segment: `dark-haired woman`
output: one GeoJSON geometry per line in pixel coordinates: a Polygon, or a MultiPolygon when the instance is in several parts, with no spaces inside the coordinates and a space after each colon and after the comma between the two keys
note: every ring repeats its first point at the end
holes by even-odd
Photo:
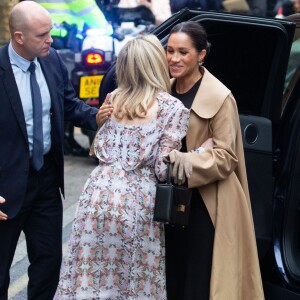
{"type": "Polygon", "coordinates": [[[195,22],[189,21],[177,25],[171,30],[167,44],[167,58],[170,72],[172,76],[172,94],[181,100],[186,107],[190,109],[190,117],[185,146],[181,151],[173,150],[170,154],[170,161],[174,163],[173,174],[175,181],[181,182],[187,179],[189,188],[193,189],[189,227],[185,228],[167,227],[166,232],[167,282],[168,300],[245,300],[264,299],[248,188],[239,119],[236,103],[231,91],[216,78],[205,68],[201,66],[209,49],[206,32],[202,26],[195,22]],[[199,151],[199,146],[209,138],[213,138],[214,147],[203,152],[199,151]]]}

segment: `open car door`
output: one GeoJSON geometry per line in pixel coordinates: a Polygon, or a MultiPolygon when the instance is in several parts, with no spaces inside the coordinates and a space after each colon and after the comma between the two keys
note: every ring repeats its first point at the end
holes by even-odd
{"type": "Polygon", "coordinates": [[[264,261],[262,268],[265,272],[265,291],[270,299],[286,299],[293,300],[300,299],[300,245],[299,241],[300,233],[300,190],[299,186],[300,180],[300,75],[300,14],[292,15],[288,18],[296,23],[296,29],[290,54],[285,84],[285,88],[282,106],[282,113],[279,126],[274,137],[273,147],[276,153],[276,159],[273,172],[274,176],[274,183],[273,206],[274,215],[273,250],[269,260],[264,261]]]}

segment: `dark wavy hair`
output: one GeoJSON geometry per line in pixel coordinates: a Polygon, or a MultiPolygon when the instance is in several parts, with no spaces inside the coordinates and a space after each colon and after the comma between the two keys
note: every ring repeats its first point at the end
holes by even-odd
{"type": "Polygon", "coordinates": [[[194,47],[195,47],[198,52],[201,52],[202,50],[206,50],[208,55],[211,45],[207,40],[207,34],[203,26],[198,23],[194,21],[187,21],[178,24],[173,27],[170,32],[170,35],[174,33],[182,32],[188,35],[190,38],[194,47]]]}

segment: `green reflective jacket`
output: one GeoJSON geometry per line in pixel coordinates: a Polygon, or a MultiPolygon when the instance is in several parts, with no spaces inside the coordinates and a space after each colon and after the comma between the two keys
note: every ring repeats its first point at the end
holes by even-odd
{"type": "Polygon", "coordinates": [[[111,34],[112,30],[110,25],[107,21],[104,15],[100,9],[95,2],[95,0],[35,0],[47,10],[48,10],[51,15],[53,23],[53,29],[50,33],[54,36],[65,36],[68,32],[60,26],[62,22],[66,22],[69,24],[76,24],[78,28],[79,33],[81,33],[85,24],[90,28],[101,28],[105,29],[106,34],[111,34]]]}

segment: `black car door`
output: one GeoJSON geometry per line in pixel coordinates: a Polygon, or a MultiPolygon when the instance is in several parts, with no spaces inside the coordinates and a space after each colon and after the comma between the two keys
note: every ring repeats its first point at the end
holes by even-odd
{"type": "Polygon", "coordinates": [[[300,233],[300,190],[299,186],[300,180],[300,76],[300,14],[289,17],[297,24],[295,33],[287,71],[280,124],[274,137],[274,147],[276,154],[276,160],[274,164],[274,195],[273,199],[274,215],[274,233],[273,238],[274,242],[273,255],[267,264],[262,265],[263,270],[269,270],[265,277],[268,282],[265,286],[266,295],[271,299],[300,299],[300,245],[299,241],[300,233]],[[274,282],[280,283],[274,287],[274,282]]]}

